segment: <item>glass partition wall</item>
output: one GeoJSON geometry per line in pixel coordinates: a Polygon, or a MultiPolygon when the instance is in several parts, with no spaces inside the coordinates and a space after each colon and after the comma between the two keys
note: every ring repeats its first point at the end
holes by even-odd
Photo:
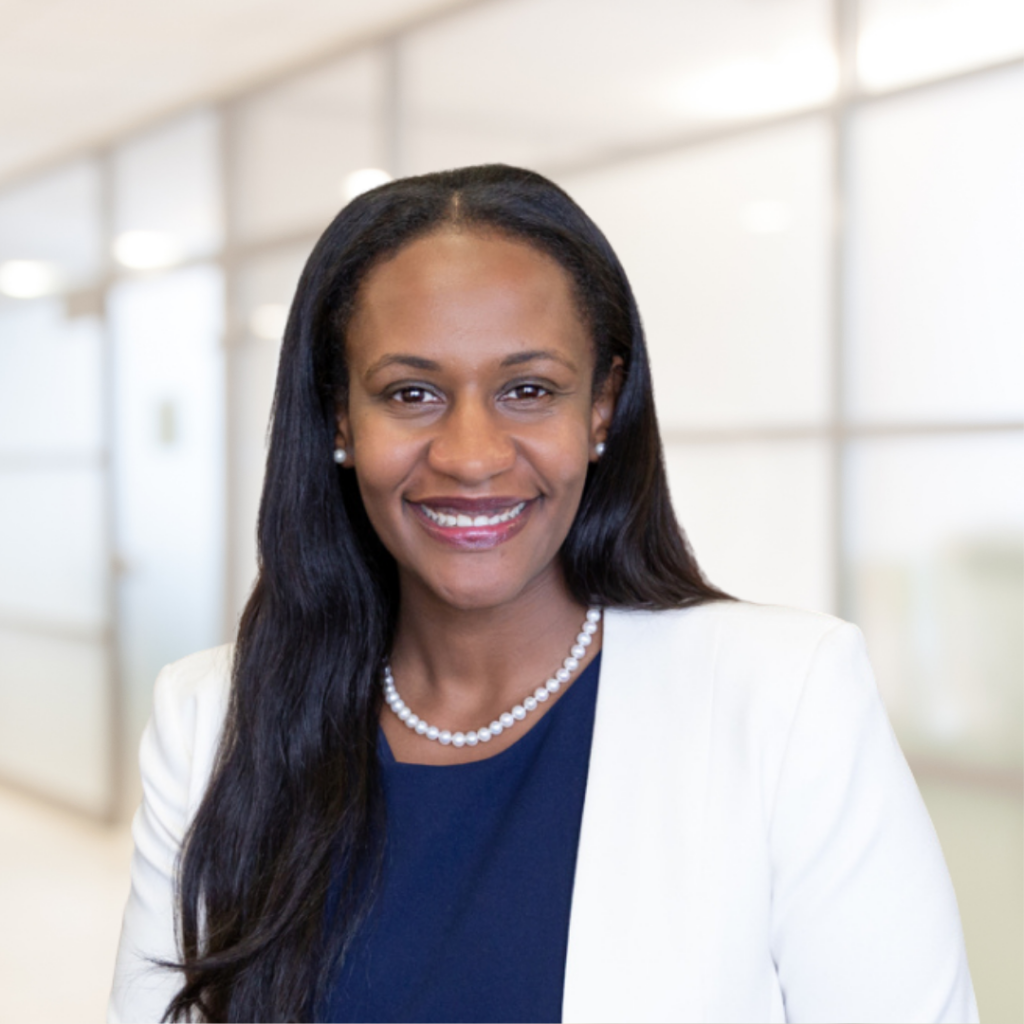
{"type": "Polygon", "coordinates": [[[1024,745],[1024,544],[1024,312],[1017,296],[1024,273],[1024,141],[1024,17],[1009,0],[715,0],[482,0],[121,140],[117,145],[0,189],[0,765],[0,777],[101,816],[123,816],[136,802],[135,753],[156,672],[167,661],[229,639],[255,576],[254,534],[272,389],[285,314],[305,258],[322,228],[353,194],[388,177],[478,162],[517,162],[553,176],[597,219],[622,257],[645,316],[673,496],[697,554],[712,580],[738,596],[838,613],[863,627],[885,701],[944,838],[943,814],[967,814],[943,786],[970,786],[973,829],[1018,832],[1024,745]]]}
{"type": "Polygon", "coordinates": [[[103,175],[99,162],[86,157],[0,195],[0,469],[0,773],[95,814],[110,814],[114,781],[123,768],[118,758],[119,698],[113,598],[113,544],[106,402],[111,386],[111,367],[104,335],[101,288],[105,272],[103,175]]]}

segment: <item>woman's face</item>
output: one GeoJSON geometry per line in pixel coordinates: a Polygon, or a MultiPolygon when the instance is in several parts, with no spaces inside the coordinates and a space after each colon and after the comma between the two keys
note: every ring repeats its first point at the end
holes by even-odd
{"type": "Polygon", "coordinates": [[[554,260],[527,244],[488,233],[445,230],[410,243],[371,272],[361,287],[345,341],[350,381],[347,407],[338,412],[338,443],[347,450],[371,524],[398,564],[403,588],[423,588],[447,604],[463,609],[494,607],[561,579],[556,556],[578,509],[588,466],[611,421],[618,367],[595,401],[592,394],[593,344],[576,308],[569,276],[554,260]]]}

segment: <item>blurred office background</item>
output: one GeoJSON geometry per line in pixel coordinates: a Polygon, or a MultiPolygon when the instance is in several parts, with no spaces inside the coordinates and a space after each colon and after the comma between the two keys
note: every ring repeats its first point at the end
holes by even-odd
{"type": "Polygon", "coordinates": [[[1024,6],[1017,0],[698,0],[288,0],[0,0],[0,465],[0,974],[5,992],[28,986],[20,1017],[39,1021],[51,992],[30,953],[65,939],[68,958],[99,967],[69,975],[62,997],[98,1015],[126,884],[124,824],[139,797],[134,755],[161,665],[230,638],[255,576],[254,528],[279,340],[297,276],[317,235],[349,197],[389,177],[493,160],[532,166],[559,181],[605,229],[632,278],[646,321],[674,499],[699,557],[713,581],[740,596],[838,613],[863,627],[886,704],[934,818],[957,888],[983,1020],[1017,1021],[1024,1017],[1022,811],[1024,712],[1024,6]],[[49,934],[35,948],[20,923],[43,907],[49,934]],[[65,867],[80,884],[51,882],[65,867]]]}

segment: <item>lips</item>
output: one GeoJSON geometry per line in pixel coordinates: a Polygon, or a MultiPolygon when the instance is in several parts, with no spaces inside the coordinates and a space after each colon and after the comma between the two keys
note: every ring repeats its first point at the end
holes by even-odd
{"type": "Polygon", "coordinates": [[[410,501],[409,505],[419,521],[434,538],[455,546],[473,549],[490,548],[511,538],[522,528],[534,504],[533,500],[510,497],[473,499],[450,497],[432,497],[417,501],[410,501]]]}

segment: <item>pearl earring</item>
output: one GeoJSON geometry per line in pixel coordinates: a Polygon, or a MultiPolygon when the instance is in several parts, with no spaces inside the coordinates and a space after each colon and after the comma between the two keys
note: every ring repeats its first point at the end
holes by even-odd
{"type": "Polygon", "coordinates": [[[606,448],[606,444],[603,442],[598,442],[595,446],[595,453],[599,459],[605,452],[606,448]]]}
{"type": "Polygon", "coordinates": [[[334,460],[338,465],[342,465],[347,460],[347,451],[343,448],[339,447],[334,450],[333,455],[334,460]]]}

